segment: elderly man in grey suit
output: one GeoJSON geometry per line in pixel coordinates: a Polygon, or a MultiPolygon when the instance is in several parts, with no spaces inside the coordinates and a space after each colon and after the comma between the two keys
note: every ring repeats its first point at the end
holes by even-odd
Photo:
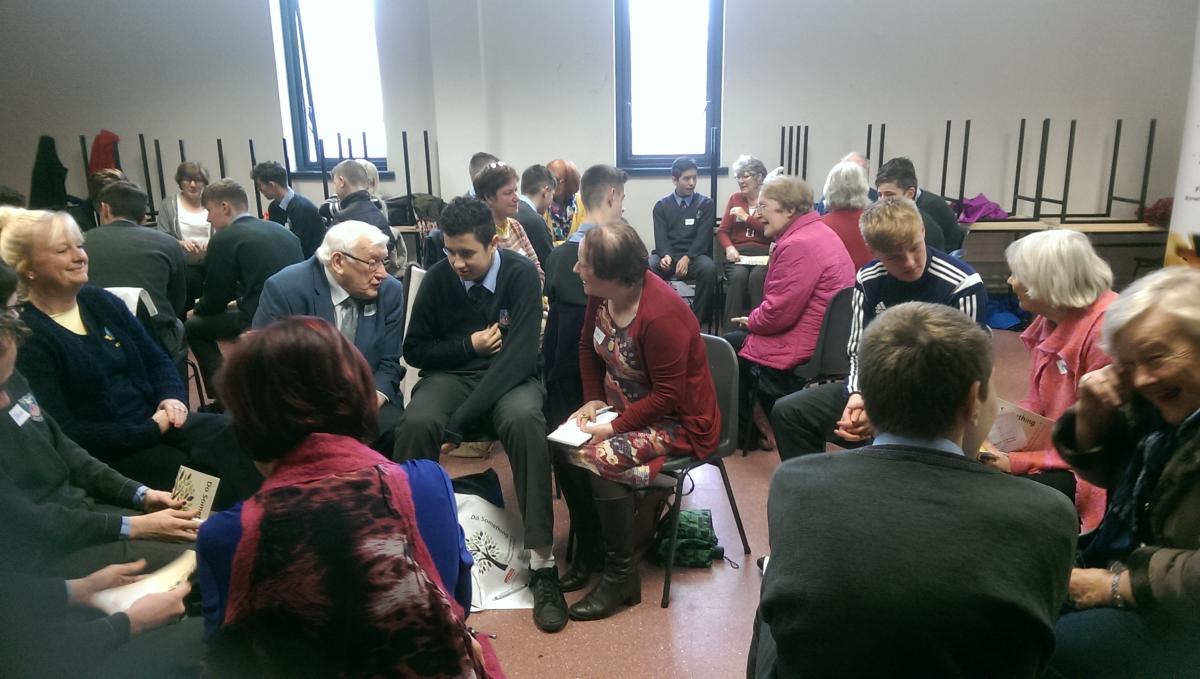
{"type": "Polygon", "coordinates": [[[401,385],[403,370],[400,364],[404,304],[403,285],[385,271],[384,265],[388,254],[386,236],[375,226],[359,221],[345,221],[330,227],[314,256],[285,268],[266,281],[253,322],[253,327],[261,327],[281,317],[303,315],[322,318],[334,324],[363,354],[374,373],[379,406],[379,434],[372,447],[386,454],[391,455],[394,428],[403,411],[401,385]]]}

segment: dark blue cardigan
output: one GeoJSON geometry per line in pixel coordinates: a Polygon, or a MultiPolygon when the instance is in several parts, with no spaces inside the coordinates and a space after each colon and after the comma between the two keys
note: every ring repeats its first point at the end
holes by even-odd
{"type": "Polygon", "coordinates": [[[78,294],[78,301],[87,336],[79,336],[63,327],[31,304],[22,305],[21,318],[32,329],[32,335],[20,349],[17,362],[41,405],[52,415],[70,438],[95,456],[145,448],[158,442],[162,435],[151,417],[161,401],[167,399],[187,400],[187,392],[174,365],[165,352],[117,297],[100,288],[85,285],[78,294]],[[126,362],[127,388],[100,368],[111,362],[100,354],[107,340],[121,349],[126,362]]]}

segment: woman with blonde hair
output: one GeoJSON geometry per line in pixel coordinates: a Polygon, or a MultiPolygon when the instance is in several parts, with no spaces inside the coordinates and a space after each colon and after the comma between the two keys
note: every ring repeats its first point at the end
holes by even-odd
{"type": "MultiPolygon", "coordinates": [[[[1012,243],[1004,252],[1012,274],[1008,280],[1018,298],[1021,308],[1037,316],[1020,337],[1031,353],[1028,390],[1019,406],[1053,420],[1058,420],[1076,400],[1076,393],[1082,376],[1110,364],[1111,359],[1101,348],[1101,329],[1106,310],[1119,296],[1111,290],[1112,270],[1095,252],[1085,235],[1066,229],[1057,229],[1030,234],[1012,243]]],[[[1101,522],[1106,506],[1105,490],[1075,475],[1051,443],[1043,449],[1010,452],[990,451],[982,458],[986,463],[1016,475],[1028,475],[1064,490],[1074,487],[1074,498],[1081,520],[1082,532],[1090,532],[1101,522]]]]}
{"type": "Polygon", "coordinates": [[[32,332],[16,362],[41,404],[74,442],[127,477],[139,479],[153,489],[170,490],[181,464],[221,477],[217,500],[225,506],[254,492],[262,478],[242,457],[224,416],[188,412],[188,393],[172,360],[116,295],[88,284],[88,262],[80,229],[67,213],[0,208],[0,256],[16,270],[24,303],[20,305],[20,317],[32,332]]]}

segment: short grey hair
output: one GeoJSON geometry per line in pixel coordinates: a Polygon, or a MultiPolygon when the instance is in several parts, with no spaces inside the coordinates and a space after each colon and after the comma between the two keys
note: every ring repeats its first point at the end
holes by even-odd
{"type": "Polygon", "coordinates": [[[331,176],[344,178],[349,185],[357,190],[367,189],[369,186],[370,179],[366,171],[357,159],[346,159],[337,164],[330,172],[331,176]]]}
{"type": "Polygon", "coordinates": [[[767,174],[767,170],[764,163],[760,160],[750,155],[743,154],[738,157],[731,166],[731,174],[736,177],[744,172],[759,176],[760,180],[765,178],[767,174]]]}
{"type": "Polygon", "coordinates": [[[869,203],[868,193],[870,188],[866,171],[858,164],[851,161],[838,162],[830,171],[823,188],[825,206],[830,211],[848,209],[862,209],[869,203]]]}
{"type": "Polygon", "coordinates": [[[1068,229],[1051,229],[1030,234],[1010,244],[1005,251],[1005,257],[1014,277],[1026,287],[1031,298],[1057,308],[1080,309],[1088,307],[1112,287],[1113,277],[1111,266],[1099,257],[1084,234],[1068,229]]]}
{"type": "Polygon", "coordinates": [[[1113,358],[1117,358],[1115,351],[1115,338],[1128,324],[1155,307],[1168,315],[1176,318],[1181,329],[1190,335],[1193,342],[1200,344],[1200,270],[1187,266],[1170,266],[1152,273],[1132,283],[1106,310],[1103,328],[1102,348],[1113,358]]]}
{"type": "Polygon", "coordinates": [[[373,225],[361,221],[349,220],[334,225],[328,229],[322,243],[315,253],[322,265],[328,265],[333,253],[350,251],[363,240],[367,241],[370,247],[388,244],[388,238],[380,229],[373,225]]]}

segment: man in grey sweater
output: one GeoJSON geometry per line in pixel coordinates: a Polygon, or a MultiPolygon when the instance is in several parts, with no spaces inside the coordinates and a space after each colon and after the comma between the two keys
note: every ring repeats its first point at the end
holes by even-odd
{"type": "Polygon", "coordinates": [[[886,310],[867,328],[859,351],[861,392],[877,434],[873,447],[800,457],[783,463],[772,478],[768,502],[771,558],[766,569],[747,671],[747,677],[840,676],[1040,676],[1054,647],[1054,621],[1065,596],[1078,525],[1074,508],[1063,495],[1048,487],[986,467],[976,460],[981,440],[995,416],[996,398],[987,389],[992,368],[991,340],[970,318],[942,304],[906,303],[886,310]]]}

